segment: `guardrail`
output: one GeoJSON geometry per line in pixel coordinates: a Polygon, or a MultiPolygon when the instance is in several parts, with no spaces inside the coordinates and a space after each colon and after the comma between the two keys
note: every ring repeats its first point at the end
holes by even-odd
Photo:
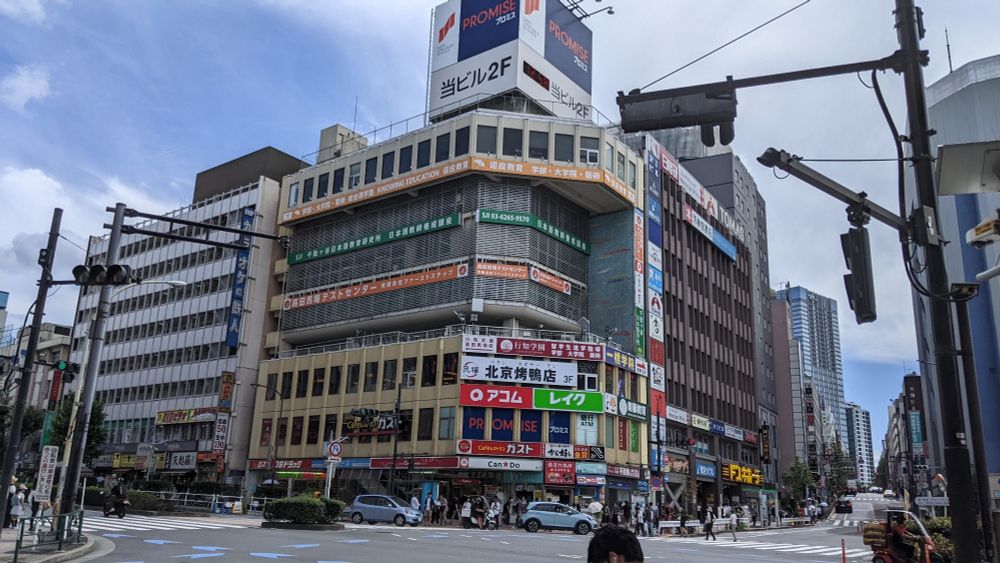
{"type": "Polygon", "coordinates": [[[177,510],[195,512],[207,512],[217,514],[241,513],[251,515],[262,515],[264,509],[270,498],[266,497],[245,497],[241,496],[167,491],[137,491],[153,495],[160,499],[167,500],[173,503],[177,510]],[[233,510],[239,502],[239,510],[233,510]]]}
{"type": "Polygon", "coordinates": [[[20,520],[13,558],[13,562],[16,563],[21,552],[26,549],[34,552],[39,547],[50,545],[57,545],[57,551],[62,551],[66,544],[77,544],[82,543],[82,529],[84,512],[81,510],[61,515],[29,517],[20,520]],[[25,539],[31,539],[30,543],[26,545],[25,539]]]}

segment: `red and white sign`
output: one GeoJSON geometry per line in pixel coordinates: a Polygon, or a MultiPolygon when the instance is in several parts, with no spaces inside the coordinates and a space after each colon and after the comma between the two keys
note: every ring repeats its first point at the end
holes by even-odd
{"type": "Polygon", "coordinates": [[[58,402],[60,398],[61,386],[63,372],[58,370],[53,372],[52,380],[50,389],[49,402],[58,402]]]}
{"type": "Polygon", "coordinates": [[[456,442],[456,453],[464,455],[476,455],[522,457],[543,457],[543,444],[536,442],[515,442],[461,439],[456,442]]]}
{"type": "Polygon", "coordinates": [[[507,408],[528,409],[532,408],[533,401],[531,388],[507,386],[501,386],[470,384],[460,384],[460,406],[474,406],[507,408]]]}
{"type": "Polygon", "coordinates": [[[559,484],[572,485],[575,481],[575,462],[546,460],[544,467],[544,482],[547,484],[559,484]]]}
{"type": "MultiPolygon", "coordinates": [[[[312,459],[285,459],[283,460],[276,460],[275,465],[275,469],[280,470],[296,470],[312,467],[312,459]]],[[[271,465],[269,460],[249,460],[249,468],[252,470],[264,470],[271,469],[271,465]]]]}
{"type": "MultiPolygon", "coordinates": [[[[416,457],[412,458],[414,469],[454,469],[459,467],[459,457],[416,457]]],[[[391,467],[392,463],[392,457],[387,457],[383,458],[371,458],[370,463],[370,469],[387,469],[391,467]]],[[[409,464],[411,460],[408,456],[398,456],[396,460],[396,469],[403,469],[409,468],[409,464]]]]}
{"type": "Polygon", "coordinates": [[[229,413],[224,412],[220,412],[216,414],[215,429],[212,452],[219,455],[224,455],[227,447],[227,439],[229,424],[229,413]]]}
{"type": "Polygon", "coordinates": [[[535,282],[570,296],[572,288],[570,282],[561,277],[535,267],[530,267],[530,279],[535,282]]]}
{"type": "Polygon", "coordinates": [[[618,476],[637,479],[640,478],[640,472],[639,468],[621,465],[608,464],[607,469],[607,475],[618,476]]]}
{"type": "Polygon", "coordinates": [[[663,299],[656,291],[650,291],[648,294],[648,309],[650,314],[659,317],[663,318],[663,299]]]}

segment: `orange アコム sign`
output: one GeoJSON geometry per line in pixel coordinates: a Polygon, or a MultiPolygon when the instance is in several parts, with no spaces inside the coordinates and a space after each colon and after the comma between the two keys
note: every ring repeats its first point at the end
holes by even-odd
{"type": "Polygon", "coordinates": [[[307,307],[403,289],[465,277],[468,273],[468,264],[461,263],[425,271],[408,274],[387,277],[379,280],[337,287],[286,298],[283,304],[283,310],[290,310],[307,307]]]}
{"type": "Polygon", "coordinates": [[[491,277],[520,280],[528,279],[528,266],[521,264],[511,264],[495,262],[481,261],[476,261],[476,273],[478,276],[491,277]]]}

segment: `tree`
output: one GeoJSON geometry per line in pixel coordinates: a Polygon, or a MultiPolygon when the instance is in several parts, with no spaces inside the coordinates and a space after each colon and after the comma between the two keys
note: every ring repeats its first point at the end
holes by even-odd
{"type": "MultiPolygon", "coordinates": [[[[45,415],[45,411],[34,406],[30,406],[25,409],[22,420],[22,425],[19,442],[23,445],[26,441],[43,428],[45,415]]],[[[12,387],[0,389],[0,452],[6,447],[7,436],[11,419],[13,415],[12,387]]]]}
{"type": "Polygon", "coordinates": [[[806,489],[814,487],[815,483],[813,476],[808,466],[797,458],[791,465],[790,464],[782,476],[783,482],[784,499],[789,502],[791,508],[794,510],[806,496],[806,489]]]}
{"type": "Polygon", "coordinates": [[[856,473],[856,466],[852,459],[844,455],[839,439],[834,441],[833,450],[830,460],[831,473],[827,484],[827,488],[831,497],[839,497],[846,489],[848,479],[853,477],[856,473]]]}
{"type": "Polygon", "coordinates": [[[881,457],[880,457],[876,471],[874,484],[884,488],[887,487],[888,479],[888,460],[884,451],[881,457]]]}
{"type": "MultiPolygon", "coordinates": [[[[102,454],[101,448],[108,436],[103,424],[105,419],[102,403],[95,402],[91,412],[86,445],[83,457],[83,462],[88,465],[102,454]]],[[[68,430],[72,405],[75,398],[74,394],[70,393],[63,400],[53,422],[53,427],[49,443],[63,447],[68,430]]]]}

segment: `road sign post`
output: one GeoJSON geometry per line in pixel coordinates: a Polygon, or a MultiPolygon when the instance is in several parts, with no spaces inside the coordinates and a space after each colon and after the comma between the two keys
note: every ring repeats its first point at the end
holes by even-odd
{"type": "Polygon", "coordinates": [[[336,467],[341,461],[342,443],[338,441],[331,441],[326,444],[327,459],[326,462],[326,478],[324,492],[324,496],[329,498],[331,493],[332,483],[336,471],[336,467]]]}

